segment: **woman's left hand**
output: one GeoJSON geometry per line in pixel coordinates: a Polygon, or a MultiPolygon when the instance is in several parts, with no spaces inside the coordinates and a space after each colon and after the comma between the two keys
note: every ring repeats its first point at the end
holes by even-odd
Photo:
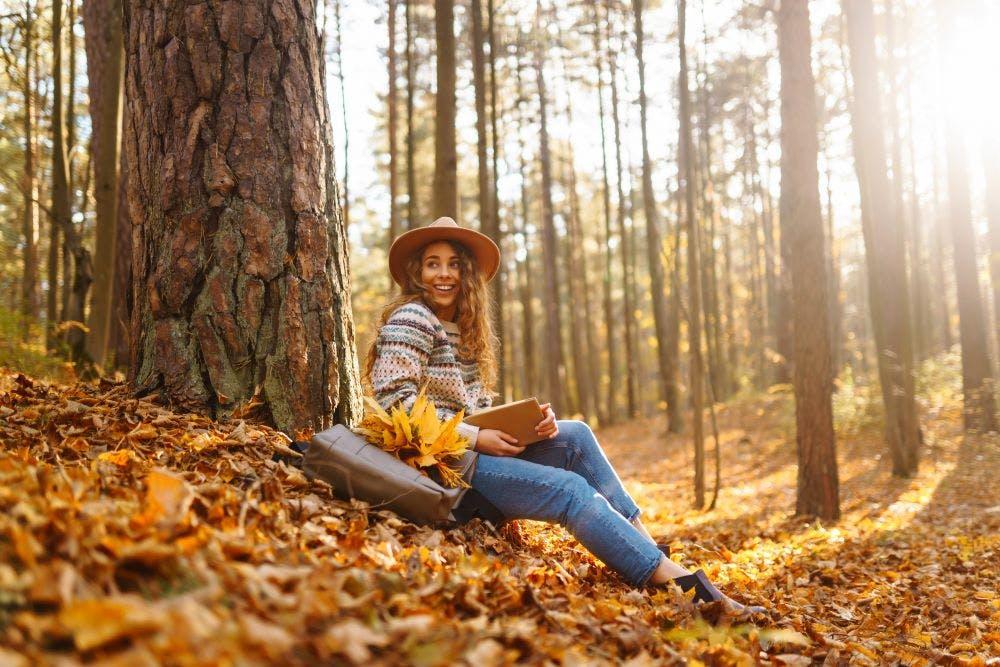
{"type": "Polygon", "coordinates": [[[545,403],[540,405],[542,412],[546,415],[544,419],[536,425],[535,429],[537,434],[545,438],[554,438],[559,432],[555,414],[551,407],[551,403],[545,403]]]}

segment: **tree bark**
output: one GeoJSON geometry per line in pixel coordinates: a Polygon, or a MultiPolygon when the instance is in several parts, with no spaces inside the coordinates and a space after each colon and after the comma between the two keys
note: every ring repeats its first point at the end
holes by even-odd
{"type": "Polygon", "coordinates": [[[453,29],[454,17],[454,0],[435,0],[436,56],[437,87],[435,105],[435,168],[433,184],[433,206],[432,217],[448,216],[460,221],[457,185],[457,164],[455,119],[456,113],[456,71],[455,38],[453,29]]]}
{"type": "Polygon", "coordinates": [[[293,433],[353,422],[361,413],[359,373],[355,351],[346,237],[335,176],[329,114],[324,89],[324,60],[312,3],[271,0],[224,4],[214,13],[209,5],[131,0],[125,4],[126,96],[125,149],[129,166],[128,203],[133,226],[133,284],[131,380],[138,395],[158,392],[174,406],[221,417],[253,399],[278,428],[293,433]]]}
{"type": "Polygon", "coordinates": [[[118,219],[122,72],[122,37],[121,4],[114,0],[87,0],[83,7],[88,72],[90,112],[92,131],[92,156],[96,221],[95,277],[88,328],[87,353],[99,367],[105,364],[112,325],[112,295],[117,277],[115,273],[119,230],[118,219]]]}
{"type": "Polygon", "coordinates": [[[701,352],[701,296],[700,291],[699,238],[694,196],[694,180],[693,149],[691,122],[691,107],[686,46],[686,0],[679,0],[678,7],[679,86],[680,110],[680,159],[679,172],[682,176],[682,187],[684,191],[685,226],[687,231],[687,262],[689,291],[688,324],[690,355],[690,390],[692,410],[692,433],[695,453],[694,506],[700,508],[705,506],[705,457],[703,427],[704,396],[703,391],[703,364],[701,352]]]}
{"type": "Polygon", "coordinates": [[[887,163],[878,88],[873,9],[870,0],[844,0],[854,93],[851,109],[855,160],[861,196],[862,221],[869,281],[869,295],[882,394],[886,410],[885,435],[893,462],[893,473],[898,476],[910,476],[917,471],[920,437],[914,392],[908,280],[905,271],[905,251],[901,227],[886,170],[887,163]]]}
{"type": "Polygon", "coordinates": [[[781,179],[780,216],[782,233],[789,237],[793,327],[794,333],[793,374],[796,402],[796,432],[798,460],[797,514],[832,519],[839,518],[839,485],[832,411],[832,382],[828,319],[828,298],[823,243],[823,225],[820,206],[817,162],[818,152],[815,84],[811,68],[811,46],[808,0],[782,0],[778,14],[778,39],[781,76],[781,179]]]}

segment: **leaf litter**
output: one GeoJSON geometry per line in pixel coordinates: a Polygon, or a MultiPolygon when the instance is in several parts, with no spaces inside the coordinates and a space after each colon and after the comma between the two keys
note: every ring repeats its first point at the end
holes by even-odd
{"type": "Polygon", "coordinates": [[[245,418],[221,424],[130,396],[120,383],[52,385],[20,375],[0,374],[0,665],[457,664],[695,664],[901,664],[1000,665],[1000,498],[995,481],[1000,471],[1000,447],[995,435],[961,439],[954,413],[926,424],[924,462],[912,480],[892,480],[877,433],[863,430],[840,442],[843,518],[834,525],[794,518],[794,439],[780,417],[789,399],[778,394],[725,407],[721,414],[724,488],[715,512],[691,511],[689,442],[666,432],[661,418],[605,429],[598,436],[642,507],[650,531],[669,540],[680,563],[701,567],[735,598],[767,603],[774,619],[769,627],[712,625],[677,591],[631,589],[561,529],[533,522],[513,522],[499,530],[480,522],[445,530],[415,526],[387,512],[336,498],[327,484],[309,480],[292,464],[287,436],[245,418]]]}

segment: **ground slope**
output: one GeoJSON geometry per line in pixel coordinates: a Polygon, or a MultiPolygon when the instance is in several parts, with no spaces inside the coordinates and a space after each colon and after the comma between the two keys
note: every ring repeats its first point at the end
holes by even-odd
{"type": "Polygon", "coordinates": [[[924,463],[914,480],[892,480],[876,428],[860,428],[840,437],[843,519],[834,526],[794,519],[794,452],[788,395],[776,394],[734,403],[719,412],[723,489],[713,512],[690,511],[690,442],[666,434],[660,419],[600,431],[598,435],[655,532],[671,541],[682,563],[703,567],[737,597],[768,602],[774,621],[763,629],[709,625],[672,593],[632,590],[559,529],[525,522],[499,532],[482,523],[446,531],[416,527],[390,514],[335,500],[325,485],[308,481],[297,469],[272,458],[288,452],[286,438],[247,419],[218,424],[129,397],[121,384],[57,386],[9,374],[0,376],[0,665],[59,663],[146,664],[504,664],[670,663],[773,664],[995,664],[1000,650],[1000,491],[1000,449],[996,438],[960,439],[954,405],[925,410],[924,463]]]}

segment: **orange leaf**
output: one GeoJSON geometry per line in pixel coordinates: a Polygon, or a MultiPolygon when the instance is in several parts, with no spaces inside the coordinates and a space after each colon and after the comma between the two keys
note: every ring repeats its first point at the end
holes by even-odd
{"type": "Polygon", "coordinates": [[[165,623],[165,615],[137,596],[125,595],[115,597],[75,601],[62,609],[59,614],[59,621],[72,635],[77,649],[84,651],[92,649],[122,638],[144,634],[160,629],[165,623]]]}

